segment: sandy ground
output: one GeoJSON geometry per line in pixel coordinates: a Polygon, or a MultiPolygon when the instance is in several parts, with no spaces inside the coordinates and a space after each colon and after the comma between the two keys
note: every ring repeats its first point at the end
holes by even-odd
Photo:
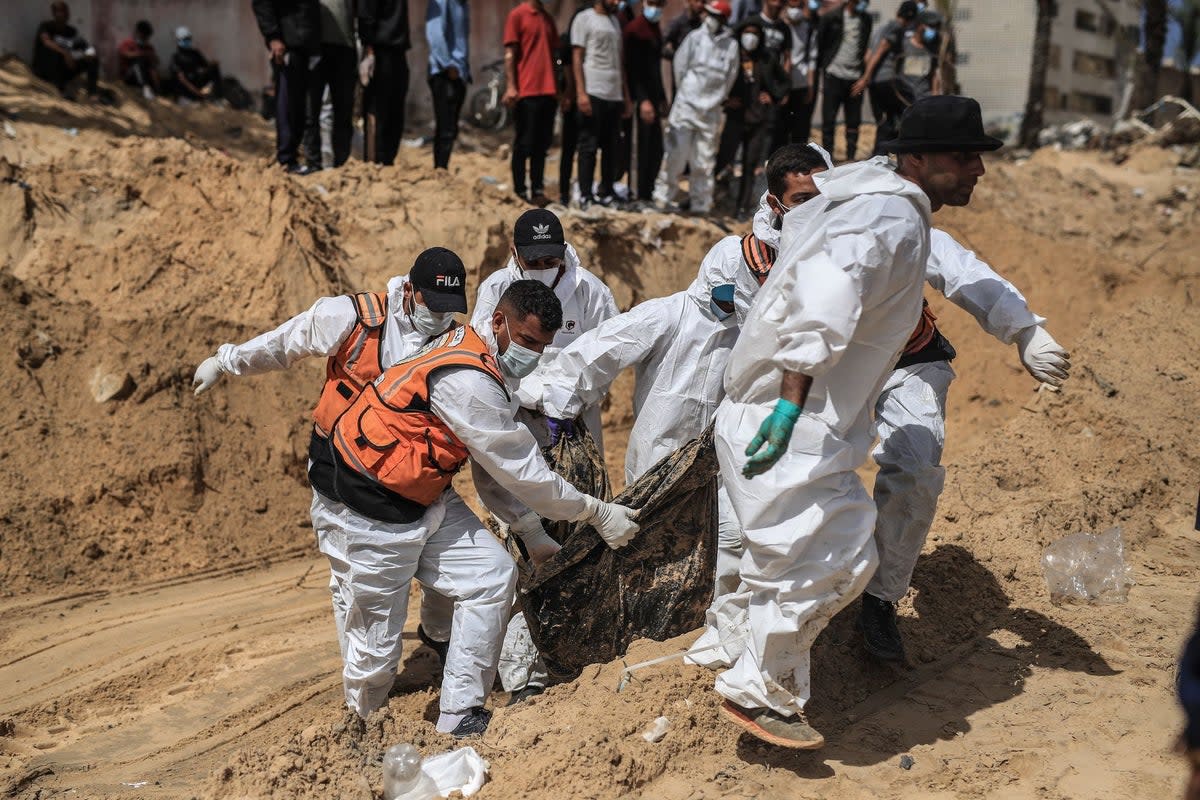
{"type": "MultiPolygon", "coordinates": [[[[406,148],[394,169],[360,164],[301,180],[270,167],[271,130],[249,115],[149,103],[124,95],[116,110],[64,103],[11,61],[0,70],[0,352],[0,386],[7,398],[0,420],[0,604],[0,797],[378,797],[382,749],[409,740],[429,754],[453,746],[428,723],[436,712],[436,659],[412,639],[391,701],[357,740],[345,730],[325,571],[308,526],[303,460],[320,365],[225,384],[196,401],[188,388],[193,367],[223,341],[239,341],[298,311],[318,295],[379,286],[425,246],[448,243],[462,255],[476,281],[503,263],[507,230],[522,207],[505,193],[504,151],[475,136],[445,175],[428,173],[429,150],[406,148]]],[[[1190,435],[1197,412],[1197,196],[1200,178],[1169,151],[1144,149],[1118,167],[1105,154],[1040,152],[1026,162],[993,161],[971,207],[938,215],[939,223],[1016,281],[1074,356],[1075,375],[1063,394],[1037,393],[1011,350],[984,335],[966,314],[930,296],[960,354],[950,408],[947,491],[900,620],[915,664],[895,671],[865,661],[850,613],[837,618],[815,647],[812,716],[831,744],[818,754],[783,754],[740,734],[719,716],[710,673],[675,662],[645,669],[619,694],[620,663],[599,665],[520,708],[498,708],[490,731],[476,746],[493,767],[481,798],[995,797],[1000,798],[1166,797],[1179,794],[1184,767],[1168,751],[1180,721],[1171,693],[1177,653],[1193,618],[1199,549],[1191,530],[1200,448],[1190,435]],[[1122,525],[1136,584],[1123,606],[1051,606],[1038,562],[1043,548],[1064,534],[1122,525]],[[650,745],[637,734],[660,713],[672,721],[666,738],[650,745]]],[[[605,278],[623,307],[687,286],[705,252],[725,231],[714,223],[653,214],[569,213],[563,219],[586,264],[605,278]]],[[[616,387],[605,414],[610,467],[618,466],[631,417],[628,378],[616,387]]],[[[682,650],[691,635],[633,646],[629,663],[682,650]]]]}

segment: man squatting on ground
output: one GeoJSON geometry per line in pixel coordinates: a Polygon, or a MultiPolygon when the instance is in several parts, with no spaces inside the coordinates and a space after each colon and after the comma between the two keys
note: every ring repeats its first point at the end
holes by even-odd
{"type": "MultiPolygon", "coordinates": [[[[483,468],[474,474],[481,498],[504,489],[549,519],[588,520],[613,548],[625,544],[637,530],[632,511],[579,493],[547,467],[529,430],[515,421],[516,402],[511,392],[520,376],[530,372],[561,322],[561,305],[548,288],[535,281],[518,281],[506,291],[486,329],[454,325],[414,354],[364,384],[348,373],[341,361],[378,341],[379,321],[387,312],[367,302],[341,337],[311,325],[342,298],[323,298],[308,312],[280,327],[297,337],[314,336],[309,352],[332,353],[327,383],[315,416],[308,471],[314,487],[312,515],[320,549],[330,560],[334,616],[344,663],[343,680],[348,707],[362,717],[385,704],[400,660],[410,579],[454,600],[453,630],[446,657],[437,729],[459,737],[482,733],[491,717],[485,707],[515,589],[515,567],[510,556],[448,484],[468,457],[483,468]]],[[[298,348],[260,357],[254,365],[234,362],[239,346],[225,345],[196,371],[198,392],[210,387],[221,373],[284,368],[307,353],[298,348]]],[[[433,287],[462,286],[466,273],[456,255],[438,247],[436,251],[433,287]]],[[[437,313],[465,310],[464,291],[422,290],[421,299],[437,313]]],[[[329,316],[346,320],[345,308],[329,316]]],[[[241,347],[255,353],[254,340],[241,347]]]]}
{"type": "Polygon", "coordinates": [[[718,599],[714,609],[729,618],[745,615],[749,633],[741,640],[720,639],[715,612],[697,645],[726,641],[719,654],[730,668],[716,678],[727,716],[762,740],[790,748],[819,748],[825,741],[806,721],[811,645],[828,620],[864,589],[878,561],[872,535],[877,511],[854,471],[867,457],[874,437],[871,410],[922,314],[922,288],[929,256],[930,214],[944,205],[966,205],[984,166],[978,152],[997,148],[1002,143],[984,134],[979,105],[966,97],[934,97],[915,103],[890,150],[901,154],[897,172],[882,158],[819,173],[814,180],[820,193],[798,213],[784,216],[779,256],[752,307],[731,359],[726,381],[727,396],[716,414],[716,446],[722,477],[745,538],[739,591],[718,599]]]}

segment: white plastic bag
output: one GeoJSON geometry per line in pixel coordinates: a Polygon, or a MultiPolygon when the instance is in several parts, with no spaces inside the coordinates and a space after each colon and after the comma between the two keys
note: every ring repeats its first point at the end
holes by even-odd
{"type": "Polygon", "coordinates": [[[415,752],[411,745],[402,745],[389,750],[389,757],[385,757],[385,800],[433,800],[459,792],[464,797],[470,797],[479,791],[486,779],[489,765],[471,746],[419,759],[419,777],[410,774],[416,764],[412,762],[411,754],[402,753],[409,756],[409,763],[402,765],[398,763],[394,769],[405,774],[396,776],[390,781],[387,774],[392,751],[401,748],[410,748],[415,752]]]}
{"type": "Polygon", "coordinates": [[[1125,561],[1120,527],[1113,527],[1101,534],[1075,533],[1054,542],[1045,549],[1042,559],[1043,568],[1052,601],[1055,605],[1074,603],[1105,604],[1126,602],[1129,589],[1133,583],[1128,566],[1125,561]]]}

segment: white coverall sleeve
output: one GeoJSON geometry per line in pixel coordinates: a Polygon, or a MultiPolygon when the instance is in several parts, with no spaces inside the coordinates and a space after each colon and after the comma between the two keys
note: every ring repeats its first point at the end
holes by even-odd
{"type": "Polygon", "coordinates": [[[668,331],[670,321],[663,318],[661,304],[649,300],[624,314],[616,316],[584,334],[557,355],[546,377],[542,404],[547,416],[559,418],[576,418],[587,407],[601,401],[622,370],[645,360],[668,331]]]}
{"type": "Polygon", "coordinates": [[[672,66],[674,82],[674,86],[678,87],[682,85],[684,76],[687,73],[696,43],[696,38],[689,33],[683,40],[678,49],[672,62],[672,66]]]}
{"type": "MultiPolygon", "coordinates": [[[[779,347],[774,360],[782,370],[818,377],[837,364],[851,341],[874,285],[886,283],[896,259],[915,259],[911,252],[915,244],[910,237],[913,219],[906,214],[892,212],[899,206],[872,204],[848,203],[829,215],[825,228],[825,244],[821,251],[787,270],[782,307],[777,296],[769,315],[777,319],[779,347]]],[[[906,207],[909,201],[896,199],[906,207]]]]}
{"type": "Polygon", "coordinates": [[[455,369],[438,373],[430,382],[430,408],[466,446],[477,469],[473,470],[477,490],[483,504],[510,526],[526,512],[526,506],[547,519],[575,521],[587,515],[585,496],[550,469],[543,457],[533,434],[514,419],[515,407],[494,380],[474,369],[455,369]]]}
{"type": "Polygon", "coordinates": [[[261,374],[266,372],[286,369],[300,359],[311,356],[327,357],[335,355],[358,321],[353,299],[347,296],[320,298],[307,310],[285,322],[274,330],[262,334],[240,345],[222,344],[215,355],[224,373],[237,376],[261,374]]]}
{"type": "Polygon", "coordinates": [[[949,300],[972,315],[984,330],[1006,344],[1013,344],[1021,330],[1047,321],[1031,311],[1025,298],[1017,288],[944,231],[933,229],[931,233],[931,248],[927,271],[927,280],[930,286],[942,293],[949,300]]]}

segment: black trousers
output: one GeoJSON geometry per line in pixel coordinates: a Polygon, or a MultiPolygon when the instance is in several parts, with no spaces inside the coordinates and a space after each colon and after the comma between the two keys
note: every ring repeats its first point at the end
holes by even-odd
{"type": "Polygon", "coordinates": [[[579,130],[578,115],[573,105],[562,112],[563,120],[561,136],[561,151],[559,180],[560,202],[565,205],[569,203],[571,198],[571,186],[573,175],[573,169],[577,150],[579,130]]]}
{"type": "Polygon", "coordinates": [[[725,111],[724,122],[719,140],[714,170],[714,175],[719,175],[735,161],[738,149],[742,143],[745,125],[745,108],[730,108],[725,111]]]}
{"type": "Polygon", "coordinates": [[[613,177],[614,183],[621,182],[625,175],[629,175],[628,183],[631,195],[633,194],[633,161],[634,135],[634,117],[620,119],[619,137],[617,147],[618,158],[613,177]]]}
{"type": "Polygon", "coordinates": [[[434,168],[448,168],[449,159],[458,133],[459,120],[466,93],[466,81],[460,76],[452,80],[445,71],[428,77],[435,119],[435,133],[433,146],[434,168]]]}
{"type": "Polygon", "coordinates": [[[85,57],[75,58],[73,67],[68,67],[65,60],[61,55],[47,48],[40,63],[35,64],[34,72],[37,77],[51,83],[61,92],[65,91],[67,85],[75,77],[80,74],[85,74],[88,95],[93,95],[97,93],[98,61],[95,57],[85,57]]]}
{"type": "Polygon", "coordinates": [[[793,143],[806,144],[810,141],[812,117],[815,109],[816,101],[808,102],[808,90],[804,89],[790,91],[787,104],[782,107],[777,120],[776,135],[771,148],[772,152],[783,145],[793,143]]]}
{"type": "Polygon", "coordinates": [[[547,95],[519,98],[515,108],[515,124],[516,132],[511,161],[514,189],[518,195],[525,197],[527,188],[531,190],[531,194],[535,195],[544,193],[544,171],[546,155],[552,141],[557,102],[554,96],[547,95]],[[528,163],[529,186],[526,182],[526,167],[528,163]]]}
{"type": "Polygon", "coordinates": [[[855,159],[858,139],[858,132],[862,118],[863,94],[852,98],[850,90],[855,81],[843,80],[826,72],[824,76],[824,91],[822,107],[822,135],[824,148],[832,154],[838,112],[840,108],[844,115],[846,138],[846,158],[851,161],[855,159]]]}
{"type": "Polygon", "coordinates": [[[307,124],[312,74],[309,64],[311,54],[300,50],[289,50],[284,65],[273,65],[275,88],[276,112],[277,162],[285,166],[297,163],[298,154],[307,124]]]}
{"type": "Polygon", "coordinates": [[[204,72],[203,77],[198,77],[198,81],[192,84],[201,90],[207,86],[212,86],[213,90],[212,94],[206,97],[190,90],[177,77],[171,78],[168,82],[168,91],[177,97],[200,101],[221,99],[221,78],[219,67],[214,64],[209,66],[204,72]]]}
{"type": "Polygon", "coordinates": [[[342,166],[349,157],[353,130],[353,112],[357,75],[357,54],[354,48],[322,43],[319,60],[314,68],[310,84],[309,109],[303,143],[306,162],[318,166],[322,165],[320,117],[326,87],[329,87],[333,115],[331,135],[334,167],[342,166]]]}
{"type": "Polygon", "coordinates": [[[880,143],[895,139],[898,134],[899,120],[905,109],[906,105],[895,90],[891,80],[879,83],[872,83],[869,87],[869,93],[877,128],[874,150],[874,155],[886,155],[886,152],[879,147],[880,143]]]}
{"type": "Polygon", "coordinates": [[[592,200],[598,195],[602,197],[612,196],[619,159],[620,134],[623,105],[621,101],[608,101],[589,95],[592,109],[591,115],[584,115],[578,111],[579,122],[578,165],[581,198],[592,200]],[[599,182],[594,186],[598,150],[601,154],[599,182]]]}
{"type": "Polygon", "coordinates": [[[636,129],[637,139],[637,160],[636,199],[651,202],[655,182],[664,154],[664,144],[662,120],[656,115],[654,122],[646,123],[637,115],[636,129]]]}
{"type": "Polygon", "coordinates": [[[737,206],[739,212],[757,208],[757,198],[752,196],[757,177],[754,172],[766,163],[774,141],[774,134],[778,127],[778,119],[781,115],[776,107],[770,106],[764,109],[765,115],[761,122],[754,123],[748,122],[743,127],[742,150],[742,167],[737,206]]]}
{"type": "Polygon", "coordinates": [[[398,152],[405,125],[405,109],[409,80],[409,73],[405,49],[398,47],[374,46],[375,61],[374,74],[364,93],[366,161],[392,166],[398,152]]]}

